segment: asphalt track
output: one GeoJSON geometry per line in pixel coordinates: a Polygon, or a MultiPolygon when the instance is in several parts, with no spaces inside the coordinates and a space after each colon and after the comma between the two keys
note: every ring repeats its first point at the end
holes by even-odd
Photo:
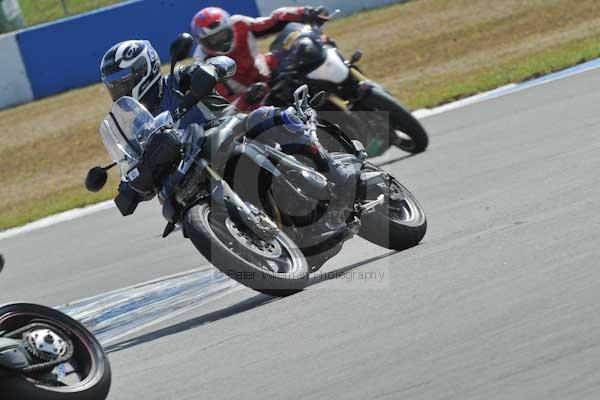
{"type": "MultiPolygon", "coordinates": [[[[404,159],[399,152],[390,152],[386,167],[411,189],[426,209],[430,228],[421,246],[393,255],[358,238],[348,243],[341,254],[324,269],[338,274],[316,276],[311,287],[299,294],[278,301],[240,287],[175,317],[157,323],[107,344],[114,375],[110,399],[370,399],[600,399],[600,179],[600,69],[424,119],[432,140],[428,153],[404,159]]],[[[208,265],[179,234],[160,240],[163,222],[155,205],[146,205],[137,215],[125,220],[111,209],[0,241],[8,262],[0,280],[0,303],[19,299],[58,305],[188,270],[210,271],[208,265]]]]}

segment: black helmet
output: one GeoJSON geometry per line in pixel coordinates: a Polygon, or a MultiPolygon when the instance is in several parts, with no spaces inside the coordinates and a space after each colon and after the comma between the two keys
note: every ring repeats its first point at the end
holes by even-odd
{"type": "Polygon", "coordinates": [[[149,42],[144,40],[131,40],[118,43],[111,47],[103,57],[101,63],[101,77],[111,96],[113,101],[124,96],[129,96],[134,98],[139,101],[161,77],[161,63],[158,54],[149,42]]]}

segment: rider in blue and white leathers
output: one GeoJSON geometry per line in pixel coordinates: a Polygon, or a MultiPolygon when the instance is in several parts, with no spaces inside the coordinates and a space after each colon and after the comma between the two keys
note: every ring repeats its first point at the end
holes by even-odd
{"type": "MultiPolygon", "coordinates": [[[[184,129],[193,124],[203,125],[212,121],[218,122],[227,112],[229,116],[237,112],[226,100],[215,92],[214,88],[222,79],[235,73],[235,62],[227,56],[216,57],[206,61],[183,66],[177,66],[173,74],[163,75],[161,71],[161,64],[157,53],[148,41],[132,40],[115,44],[104,56],[101,63],[101,72],[102,80],[114,101],[124,96],[132,97],[140,102],[155,116],[169,110],[173,114],[182,105],[183,97],[188,91],[193,92],[195,104],[177,123],[175,128],[184,129]]],[[[164,174],[157,174],[156,169],[168,172],[178,160],[180,143],[178,137],[170,132],[163,134],[153,135],[152,140],[156,145],[157,151],[145,152],[141,164],[147,166],[142,174],[131,183],[124,177],[119,188],[120,195],[127,193],[129,203],[126,208],[132,212],[139,201],[148,200],[158,193],[164,174]]],[[[248,115],[240,114],[238,128],[240,132],[256,135],[280,126],[284,132],[302,134],[304,126],[292,113],[271,107],[263,107],[248,115]]]]}
{"type": "MultiPolygon", "coordinates": [[[[113,101],[124,96],[130,96],[142,103],[154,116],[166,111],[174,112],[181,102],[183,94],[188,91],[192,79],[204,79],[208,82],[218,83],[220,75],[231,69],[235,71],[235,62],[227,57],[218,57],[216,60],[176,67],[173,75],[162,75],[161,64],[158,54],[149,42],[144,40],[129,40],[118,43],[111,47],[103,57],[101,63],[101,77],[111,96],[113,101]]],[[[220,117],[229,104],[226,100],[215,92],[211,90],[207,95],[203,96],[181,121],[179,127],[184,128],[193,123],[201,124],[220,117]]]]}

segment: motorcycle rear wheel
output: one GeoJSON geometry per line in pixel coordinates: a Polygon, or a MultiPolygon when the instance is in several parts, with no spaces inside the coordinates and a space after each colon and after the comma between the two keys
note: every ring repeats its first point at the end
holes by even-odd
{"type": "Polygon", "coordinates": [[[71,385],[53,385],[41,378],[40,373],[14,373],[7,371],[0,377],[1,399],[7,400],[104,400],[108,394],[111,382],[111,371],[109,362],[100,344],[96,339],[83,325],[66,315],[54,309],[39,305],[26,303],[17,303],[0,306],[0,337],[34,322],[48,325],[57,328],[72,341],[74,348],[74,355],[68,362],[82,379],[78,383],[71,385]]]}
{"type": "MultiPolygon", "coordinates": [[[[384,193],[384,204],[375,208],[374,212],[364,215],[361,219],[361,224],[359,236],[379,246],[400,251],[418,245],[425,235],[427,228],[427,221],[423,209],[412,193],[391,176],[386,189],[382,190],[381,186],[374,185],[367,190],[368,198],[373,199],[384,193]]],[[[377,167],[367,164],[367,170],[377,171],[377,167]]]]}

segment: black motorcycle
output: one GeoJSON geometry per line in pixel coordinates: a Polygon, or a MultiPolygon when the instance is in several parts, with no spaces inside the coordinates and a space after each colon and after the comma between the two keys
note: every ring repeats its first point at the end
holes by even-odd
{"type": "MultiPolygon", "coordinates": [[[[391,175],[366,161],[366,153],[360,142],[348,139],[336,125],[320,121],[309,103],[308,87],[304,86],[294,91],[294,108],[261,110],[247,116],[240,113],[203,126],[191,125],[184,133],[173,128],[188,108],[187,104],[196,104],[191,91],[185,97],[181,107],[172,116],[168,112],[154,117],[135,100],[128,97],[118,99],[100,129],[105,147],[120,168],[124,181],[156,177],[156,173],[146,174],[141,171],[149,159],[156,164],[167,137],[177,136],[181,144],[180,159],[160,180],[158,195],[167,223],[163,236],[170,234],[178,224],[183,233],[212,264],[226,275],[255,290],[277,296],[293,294],[305,288],[310,274],[339,252],[344,242],[356,234],[380,246],[400,250],[417,245],[426,233],[426,220],[423,210],[412,194],[391,175]],[[326,131],[345,147],[345,152],[329,153],[317,139],[316,130],[326,131]]],[[[106,181],[106,168],[94,167],[88,174],[86,186],[98,191],[106,181]]],[[[125,216],[133,211],[121,197],[125,196],[121,191],[115,202],[125,216]]],[[[172,55],[173,63],[184,58],[175,51],[172,55]]],[[[316,96],[312,101],[317,104],[322,96],[316,96]]]]}
{"type": "Polygon", "coordinates": [[[392,145],[410,153],[419,153],[425,151],[428,145],[428,135],[420,122],[380,85],[368,79],[357,65],[362,56],[362,51],[357,51],[347,61],[337,48],[335,42],[323,34],[319,26],[291,23],[276,37],[269,49],[279,61],[277,69],[273,72],[269,82],[270,92],[264,103],[279,106],[286,106],[292,103],[291,95],[296,87],[307,84],[311,93],[326,92],[326,98],[317,108],[321,117],[339,124],[350,138],[364,142],[369,157],[380,155],[392,145]]]}
{"type": "MultiPolygon", "coordinates": [[[[0,305],[0,399],[6,400],[103,400],[108,396],[111,380],[110,365],[101,346],[95,338],[83,325],[57,310],[39,305],[24,303],[0,305]]],[[[0,255],[0,271],[3,265],[3,260],[0,255]]]]}

